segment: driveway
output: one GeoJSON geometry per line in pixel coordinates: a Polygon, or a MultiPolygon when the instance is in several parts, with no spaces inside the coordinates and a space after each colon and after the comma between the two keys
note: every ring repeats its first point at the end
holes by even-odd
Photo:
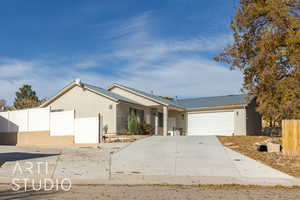
{"type": "Polygon", "coordinates": [[[140,175],[144,179],[151,176],[172,177],[205,177],[212,180],[224,180],[245,181],[248,183],[257,183],[274,181],[278,183],[283,180],[294,180],[294,178],[288,175],[271,168],[261,163],[233,151],[224,147],[215,136],[178,136],[170,137],[154,136],[133,143],[112,156],[112,174],[115,176],[125,176],[140,175]]]}
{"type": "Polygon", "coordinates": [[[300,185],[300,182],[296,179],[224,147],[215,136],[178,136],[170,137],[154,136],[148,138],[139,140],[131,144],[121,143],[102,144],[100,148],[66,148],[25,147],[5,146],[0,146],[0,183],[11,183],[11,178],[26,178],[39,180],[39,178],[48,177],[56,179],[67,178],[71,179],[73,184],[145,184],[234,184],[283,185],[300,185]],[[22,173],[14,173],[18,162],[22,169],[22,173]],[[47,164],[47,170],[42,165],[41,172],[38,167],[38,163],[47,164]],[[33,165],[33,172],[26,170],[31,162],[33,165]]]}

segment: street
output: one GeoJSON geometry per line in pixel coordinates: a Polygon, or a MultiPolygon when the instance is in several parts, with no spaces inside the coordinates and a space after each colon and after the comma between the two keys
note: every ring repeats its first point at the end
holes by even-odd
{"type": "Polygon", "coordinates": [[[95,199],[108,200],[114,199],[115,200],[133,200],[131,199],[148,200],[152,199],[159,200],[165,199],[180,200],[186,199],[195,200],[203,200],[201,199],[210,200],[232,200],[234,199],[245,200],[296,200],[300,199],[300,188],[259,187],[253,186],[237,186],[233,185],[229,186],[206,185],[202,186],[157,186],[153,185],[145,186],[117,186],[109,185],[87,186],[73,186],[70,192],[57,191],[45,192],[46,191],[30,192],[25,192],[21,190],[17,192],[11,190],[10,186],[4,185],[0,185],[0,199],[22,199],[27,200],[42,199],[53,200],[57,199],[74,200],[88,199],[91,200],[95,199]]]}

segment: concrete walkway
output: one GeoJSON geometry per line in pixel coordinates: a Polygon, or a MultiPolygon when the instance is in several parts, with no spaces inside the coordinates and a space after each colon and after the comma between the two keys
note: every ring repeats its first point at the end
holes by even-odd
{"type": "Polygon", "coordinates": [[[169,137],[154,136],[146,139],[140,140],[130,145],[112,156],[112,176],[121,179],[126,177],[126,180],[139,177],[144,180],[153,180],[153,177],[164,179],[177,177],[179,179],[193,178],[193,181],[198,180],[208,184],[217,182],[222,183],[262,184],[283,184],[292,185],[299,180],[286,174],[271,168],[259,162],[224,147],[215,136],[191,136],[185,137],[181,136],[169,137]]]}

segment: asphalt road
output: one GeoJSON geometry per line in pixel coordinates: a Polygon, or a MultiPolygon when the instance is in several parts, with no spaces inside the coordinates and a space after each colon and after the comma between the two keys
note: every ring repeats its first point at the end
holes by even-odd
{"type": "Polygon", "coordinates": [[[279,188],[247,187],[245,186],[241,188],[237,186],[226,187],[222,186],[204,186],[198,187],[184,186],[106,186],[73,186],[71,191],[67,192],[57,191],[51,191],[47,192],[43,191],[35,192],[25,192],[21,190],[17,192],[12,191],[8,186],[1,185],[0,188],[0,199],[18,199],[27,200],[44,199],[53,200],[57,199],[74,200],[88,199],[91,200],[97,199],[106,200],[130,200],[134,199],[145,200],[164,200],[162,199],[182,200],[186,199],[193,200],[232,200],[234,199],[245,200],[296,200],[300,199],[300,188],[296,189],[279,188]]]}

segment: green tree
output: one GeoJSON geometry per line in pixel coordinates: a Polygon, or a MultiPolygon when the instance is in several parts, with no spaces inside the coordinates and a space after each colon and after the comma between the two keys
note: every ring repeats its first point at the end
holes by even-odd
{"type": "Polygon", "coordinates": [[[232,69],[238,68],[243,71],[244,78],[243,91],[251,96],[255,96],[258,104],[257,110],[261,113],[263,117],[273,125],[273,122],[278,122],[282,119],[300,118],[300,0],[240,0],[240,6],[237,10],[236,15],[232,21],[231,25],[234,40],[233,44],[224,49],[224,51],[215,58],[218,61],[230,64],[232,69]]]}
{"type": "Polygon", "coordinates": [[[37,96],[35,91],[34,91],[30,85],[23,85],[23,87],[19,88],[19,89],[16,93],[16,97],[14,103],[14,107],[17,109],[30,108],[39,106],[41,103],[41,102],[37,96]]]}

